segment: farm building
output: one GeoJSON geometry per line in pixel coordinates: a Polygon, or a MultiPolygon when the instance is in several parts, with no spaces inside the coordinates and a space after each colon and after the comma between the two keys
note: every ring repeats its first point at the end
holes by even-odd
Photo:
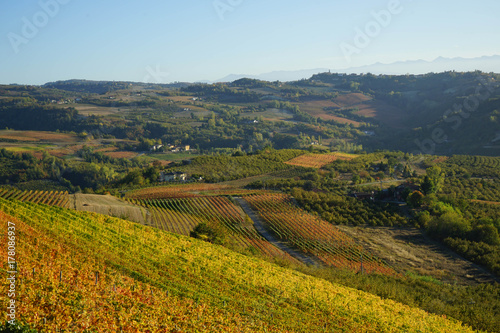
{"type": "Polygon", "coordinates": [[[160,182],[177,181],[186,181],[187,179],[187,175],[186,173],[178,172],[174,172],[168,173],[160,172],[159,179],[160,182]]]}

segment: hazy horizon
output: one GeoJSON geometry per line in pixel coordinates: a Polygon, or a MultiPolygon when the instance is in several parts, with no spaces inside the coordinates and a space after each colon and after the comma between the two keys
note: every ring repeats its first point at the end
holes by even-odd
{"type": "Polygon", "coordinates": [[[339,70],[371,65],[420,60],[431,61],[439,57],[452,58],[474,58],[500,54],[497,30],[500,24],[495,15],[500,9],[500,3],[490,0],[483,1],[480,5],[464,1],[444,1],[380,0],[351,3],[336,1],[318,0],[314,4],[301,0],[265,2],[261,0],[212,0],[200,2],[144,1],[109,1],[105,3],[94,1],[80,2],[72,0],[41,0],[39,1],[7,2],[0,16],[2,38],[0,42],[0,83],[41,84],[52,81],[72,79],[149,82],[154,83],[214,81],[232,74],[258,75],[276,71],[294,71],[321,68],[339,70]]]}

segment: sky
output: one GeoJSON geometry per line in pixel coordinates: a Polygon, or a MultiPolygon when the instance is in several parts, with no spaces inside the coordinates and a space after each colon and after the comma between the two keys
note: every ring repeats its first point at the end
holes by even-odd
{"type": "Polygon", "coordinates": [[[219,79],[230,74],[258,74],[275,71],[322,68],[341,69],[373,64],[422,59],[432,60],[438,57],[463,57],[468,58],[500,54],[500,19],[500,0],[351,0],[135,0],[2,0],[0,15],[0,84],[40,84],[58,80],[77,79],[166,83],[178,81],[189,82],[219,79]]]}

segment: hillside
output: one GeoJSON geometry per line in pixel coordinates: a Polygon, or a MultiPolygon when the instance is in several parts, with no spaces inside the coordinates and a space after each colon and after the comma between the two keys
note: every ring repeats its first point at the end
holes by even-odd
{"type": "Polygon", "coordinates": [[[128,82],[62,81],[37,87],[0,86],[0,128],[28,131],[54,131],[75,132],[64,141],[54,139],[56,134],[45,135],[44,142],[26,141],[10,130],[0,134],[0,146],[19,152],[41,152],[41,143],[54,156],[77,157],[80,143],[104,152],[106,156],[132,158],[150,150],[154,146],[162,146],[154,150],[154,159],[172,162],[178,160],[173,152],[189,145],[189,153],[233,153],[239,151],[250,153],[271,146],[278,149],[299,149],[317,145],[329,147],[333,151],[358,152],[364,149],[370,151],[381,149],[397,150],[414,153],[447,155],[462,154],[498,155],[498,126],[500,86],[498,74],[477,72],[432,73],[417,75],[391,75],[319,73],[308,79],[281,83],[244,78],[229,83],[161,85],[128,82]]]}
{"type": "MultiPolygon", "coordinates": [[[[94,214],[0,199],[1,219],[5,228],[8,222],[15,224],[16,240],[16,257],[19,264],[17,277],[18,308],[19,320],[44,331],[63,329],[77,330],[90,329],[103,332],[112,330],[166,332],[184,332],[205,331],[220,332],[261,331],[280,332],[380,332],[385,331],[424,332],[473,332],[458,323],[401,304],[295,272],[255,259],[236,254],[221,247],[117,219],[94,214]]],[[[6,285],[3,285],[2,302],[6,302],[6,285]]],[[[7,256],[6,247],[2,246],[2,255],[7,256]]]]}

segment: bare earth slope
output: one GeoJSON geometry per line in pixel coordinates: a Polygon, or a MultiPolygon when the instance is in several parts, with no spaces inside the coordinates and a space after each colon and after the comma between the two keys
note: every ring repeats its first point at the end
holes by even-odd
{"type": "Polygon", "coordinates": [[[500,282],[497,278],[482,268],[461,257],[437,242],[431,239],[420,230],[413,228],[381,227],[355,227],[338,225],[338,228],[359,241],[377,256],[385,260],[391,265],[401,272],[408,270],[415,272],[421,275],[431,276],[448,283],[468,284],[500,282]]]}

